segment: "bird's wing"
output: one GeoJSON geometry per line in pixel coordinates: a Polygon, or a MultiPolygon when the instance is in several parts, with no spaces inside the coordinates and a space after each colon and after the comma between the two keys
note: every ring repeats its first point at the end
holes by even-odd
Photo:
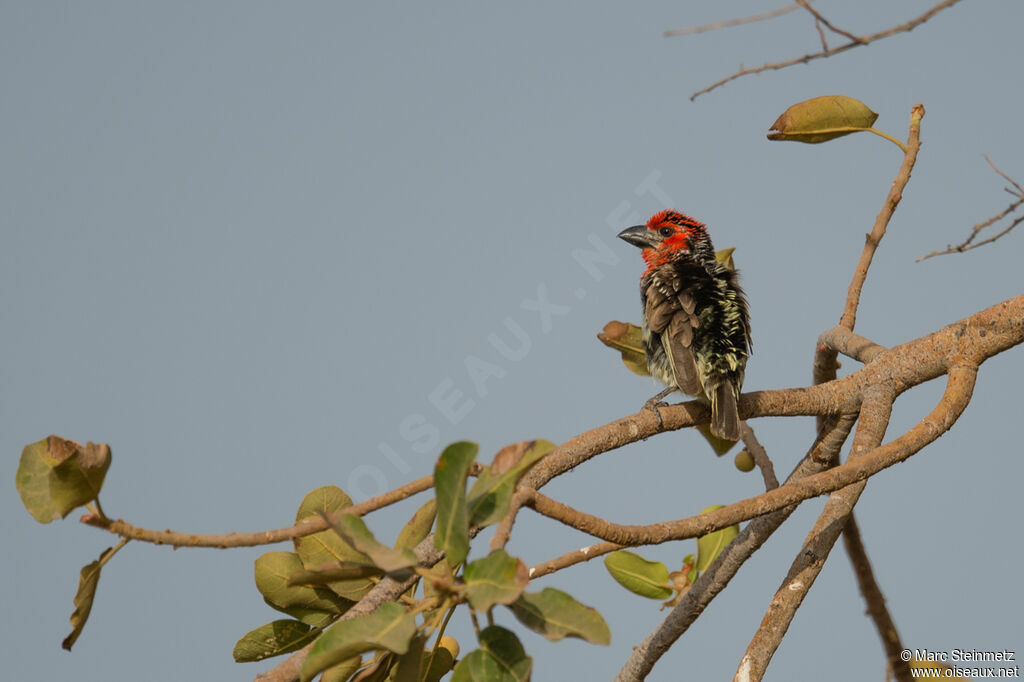
{"type": "Polygon", "coordinates": [[[661,339],[679,389],[688,395],[699,395],[702,389],[692,348],[693,331],[699,324],[695,313],[696,301],[688,292],[668,294],[656,283],[647,290],[646,314],[650,331],[661,335],[661,339]]]}

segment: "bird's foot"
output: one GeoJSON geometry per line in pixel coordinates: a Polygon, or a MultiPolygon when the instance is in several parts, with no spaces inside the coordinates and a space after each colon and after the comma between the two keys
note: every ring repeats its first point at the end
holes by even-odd
{"type": "Polygon", "coordinates": [[[659,424],[659,430],[664,427],[659,408],[667,405],[661,400],[666,397],[677,389],[674,387],[668,387],[645,402],[644,409],[651,410],[657,416],[659,424]]]}

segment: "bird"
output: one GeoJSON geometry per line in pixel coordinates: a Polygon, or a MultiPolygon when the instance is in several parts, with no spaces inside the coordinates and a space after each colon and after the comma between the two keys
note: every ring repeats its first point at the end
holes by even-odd
{"type": "Polygon", "coordinates": [[[618,234],[619,238],[641,249],[646,266],[640,281],[642,308],[642,336],[648,372],[668,388],[647,402],[653,408],[661,398],[677,390],[710,403],[710,430],[718,438],[734,441],[739,439],[738,403],[747,361],[752,351],[748,303],[739,283],[737,272],[716,260],[714,248],[705,224],[677,210],[666,209],[656,213],[644,224],[627,228],[618,234]]]}

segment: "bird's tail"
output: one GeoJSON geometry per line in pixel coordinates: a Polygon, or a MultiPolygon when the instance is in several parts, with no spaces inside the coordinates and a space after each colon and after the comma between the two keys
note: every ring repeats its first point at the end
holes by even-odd
{"type": "Polygon", "coordinates": [[[711,409],[711,417],[710,430],[716,436],[723,439],[735,441],[739,439],[739,422],[736,392],[731,381],[723,381],[716,386],[710,395],[711,409]]]}

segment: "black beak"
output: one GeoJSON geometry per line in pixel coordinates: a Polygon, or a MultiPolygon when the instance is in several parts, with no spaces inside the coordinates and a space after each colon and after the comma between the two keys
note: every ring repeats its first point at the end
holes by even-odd
{"type": "Polygon", "coordinates": [[[648,229],[646,225],[638,225],[626,229],[619,233],[618,237],[635,246],[642,249],[653,248],[657,248],[661,240],[657,234],[648,229]]]}

